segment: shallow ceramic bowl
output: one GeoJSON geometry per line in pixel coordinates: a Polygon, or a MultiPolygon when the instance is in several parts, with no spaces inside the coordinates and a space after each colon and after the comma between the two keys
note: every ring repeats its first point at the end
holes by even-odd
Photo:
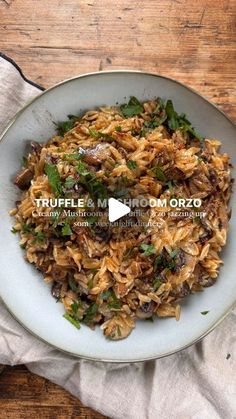
{"type": "Polygon", "coordinates": [[[1,228],[0,261],[1,270],[0,287],[0,294],[9,310],[21,324],[39,338],[58,348],[71,354],[89,359],[117,362],[134,362],[166,356],[182,349],[198,341],[216,326],[232,308],[236,300],[235,264],[236,241],[235,198],[230,201],[233,209],[227,245],[223,253],[224,265],[221,269],[217,282],[214,286],[189,297],[182,307],[181,317],[178,322],[173,319],[158,319],[154,322],[138,321],[135,329],[127,339],[115,342],[105,339],[98,326],[94,332],[84,325],[79,331],[63,318],[63,306],[52,298],[49,286],[43,282],[42,275],[31,265],[24,261],[23,253],[18,244],[18,236],[11,233],[12,221],[7,212],[14,206],[19,190],[10,182],[19,169],[25,149],[25,141],[31,139],[44,142],[55,133],[55,121],[65,120],[68,114],[79,114],[84,111],[101,105],[123,103],[132,95],[141,100],[150,99],[158,96],[172,99],[178,112],[185,112],[193,125],[203,136],[222,140],[222,150],[230,155],[232,163],[236,166],[235,126],[222,113],[206,100],[180,83],[160,76],[132,71],[116,71],[90,74],[81,76],[64,82],[44,92],[19,113],[4,133],[0,145],[0,168],[1,200],[0,210],[1,228]],[[202,316],[201,311],[209,311],[208,315],[202,316]]]}

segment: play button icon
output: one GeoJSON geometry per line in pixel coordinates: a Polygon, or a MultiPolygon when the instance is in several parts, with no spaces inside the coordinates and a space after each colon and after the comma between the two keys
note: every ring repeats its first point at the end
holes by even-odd
{"type": "Polygon", "coordinates": [[[130,208],[126,205],[113,198],[109,198],[108,203],[108,211],[109,209],[108,217],[110,222],[113,222],[128,214],[130,212],[130,208]]]}

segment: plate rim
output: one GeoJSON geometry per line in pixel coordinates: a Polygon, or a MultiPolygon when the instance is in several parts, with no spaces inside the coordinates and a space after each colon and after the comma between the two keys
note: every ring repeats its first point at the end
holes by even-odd
{"type": "MultiPolygon", "coordinates": [[[[217,105],[213,103],[200,93],[178,80],[151,72],[142,71],[142,70],[121,69],[119,70],[110,70],[90,72],[81,74],[77,76],[65,79],[42,91],[19,110],[9,122],[0,135],[0,146],[10,128],[11,128],[25,110],[29,107],[42,96],[55,89],[58,87],[78,79],[106,74],[140,74],[159,78],[170,81],[193,93],[202,99],[210,105],[230,123],[236,131],[236,125],[217,105]]],[[[19,320],[17,316],[8,306],[5,300],[4,300],[0,294],[0,300],[11,315],[27,332],[49,346],[67,355],[80,359],[99,362],[115,364],[119,363],[126,364],[138,363],[153,360],[160,359],[178,353],[183,350],[186,349],[200,341],[215,329],[227,316],[236,306],[236,299],[218,320],[217,320],[203,333],[198,337],[189,343],[184,345],[177,349],[158,355],[135,359],[130,360],[128,359],[109,359],[98,357],[93,357],[77,354],[70,351],[67,351],[49,342],[31,330],[19,320]]]]}

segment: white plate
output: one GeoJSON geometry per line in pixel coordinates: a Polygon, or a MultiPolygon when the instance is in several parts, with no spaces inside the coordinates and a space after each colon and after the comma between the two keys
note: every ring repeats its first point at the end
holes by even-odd
{"type": "Polygon", "coordinates": [[[31,265],[23,260],[23,251],[19,248],[17,235],[11,234],[12,220],[7,213],[13,207],[18,193],[17,188],[12,185],[11,180],[19,169],[25,147],[25,140],[34,139],[40,141],[45,141],[56,132],[53,121],[65,120],[68,114],[77,114],[100,105],[122,103],[132,94],[141,100],[157,97],[171,98],[178,112],[184,112],[199,132],[206,137],[218,138],[223,142],[222,150],[230,155],[232,163],[236,166],[235,128],[231,121],[209,102],[188,88],[175,81],[155,75],[130,71],[115,71],[84,75],[64,82],[44,92],[20,112],[5,132],[0,143],[0,166],[1,202],[0,206],[1,232],[0,257],[1,274],[0,283],[0,294],[9,310],[21,324],[38,337],[59,349],[78,356],[96,360],[119,362],[132,362],[161,357],[175,352],[197,341],[214,328],[232,308],[236,300],[235,262],[236,244],[235,196],[232,200],[233,214],[230,223],[230,231],[223,257],[225,264],[221,269],[217,282],[214,286],[189,297],[182,308],[181,318],[178,323],[173,319],[161,319],[154,322],[138,321],[136,328],[127,339],[115,342],[105,339],[98,326],[94,332],[83,325],[79,331],[62,317],[64,310],[62,304],[55,302],[50,293],[50,287],[43,282],[42,275],[31,265]],[[200,312],[210,310],[204,317],[200,312]]]}

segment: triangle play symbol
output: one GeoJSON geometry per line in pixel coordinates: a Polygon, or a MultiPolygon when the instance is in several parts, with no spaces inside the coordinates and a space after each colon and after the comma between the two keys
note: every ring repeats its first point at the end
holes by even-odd
{"type": "Polygon", "coordinates": [[[108,203],[108,207],[109,211],[108,215],[110,223],[111,222],[113,222],[128,214],[130,212],[130,208],[126,205],[113,198],[109,198],[108,203]]]}

